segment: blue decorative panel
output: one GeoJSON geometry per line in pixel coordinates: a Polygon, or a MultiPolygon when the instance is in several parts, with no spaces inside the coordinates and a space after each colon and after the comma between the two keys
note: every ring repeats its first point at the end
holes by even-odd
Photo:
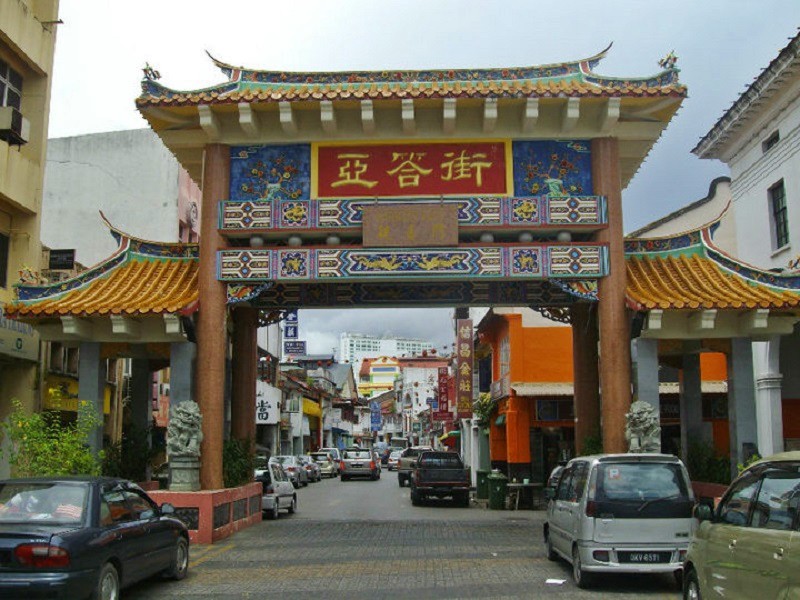
{"type": "Polygon", "coordinates": [[[240,201],[266,199],[291,200],[306,199],[310,198],[310,146],[306,144],[276,146],[245,146],[231,147],[230,182],[230,199],[240,201]]]}
{"type": "Polygon", "coordinates": [[[590,146],[588,141],[569,141],[554,140],[550,141],[516,141],[512,143],[514,196],[536,196],[543,195],[554,197],[584,195],[592,195],[591,166],[590,146]]]}

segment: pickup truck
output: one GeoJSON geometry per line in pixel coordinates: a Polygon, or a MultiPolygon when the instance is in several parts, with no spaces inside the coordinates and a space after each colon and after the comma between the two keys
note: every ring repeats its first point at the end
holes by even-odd
{"type": "Polygon", "coordinates": [[[405,484],[410,483],[413,470],[417,459],[422,452],[433,450],[428,446],[413,446],[403,450],[398,461],[397,467],[398,475],[398,482],[400,487],[404,487],[405,484]]]}
{"type": "Polygon", "coordinates": [[[470,477],[460,457],[456,452],[439,451],[425,451],[418,456],[411,480],[411,501],[414,506],[418,506],[428,497],[452,497],[455,502],[464,507],[469,507],[470,477]]]}

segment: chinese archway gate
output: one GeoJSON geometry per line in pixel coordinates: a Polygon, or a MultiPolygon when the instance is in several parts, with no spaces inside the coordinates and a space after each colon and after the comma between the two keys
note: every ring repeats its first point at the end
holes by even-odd
{"type": "Polygon", "coordinates": [[[196,391],[204,419],[202,486],[207,489],[222,487],[221,457],[227,323],[233,319],[234,352],[253,359],[238,362],[233,378],[233,402],[251,407],[233,417],[234,435],[246,436],[251,426],[256,362],[255,332],[259,311],[289,308],[504,305],[569,310],[575,341],[576,440],[601,421],[606,451],[623,451],[624,414],[630,402],[629,318],[626,314],[621,193],[687,94],[672,66],[649,78],[622,79],[599,76],[592,71],[605,52],[584,60],[530,68],[334,73],[288,73],[242,69],[216,61],[229,80],[217,87],[187,93],[167,89],[148,71],[137,104],[142,115],[203,189],[197,331],[196,391]]]}

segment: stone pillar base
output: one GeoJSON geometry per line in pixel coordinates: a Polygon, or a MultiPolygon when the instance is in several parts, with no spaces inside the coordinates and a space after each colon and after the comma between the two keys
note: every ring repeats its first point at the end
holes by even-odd
{"type": "Polygon", "coordinates": [[[169,482],[168,489],[171,491],[196,491],[200,490],[200,460],[190,457],[170,457],[169,464],[169,482]]]}

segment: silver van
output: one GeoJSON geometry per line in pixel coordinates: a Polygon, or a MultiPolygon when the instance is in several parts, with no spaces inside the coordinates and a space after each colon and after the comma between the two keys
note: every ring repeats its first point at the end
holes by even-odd
{"type": "Polygon", "coordinates": [[[568,463],[548,504],[544,533],[548,558],[555,561],[560,556],[572,563],[573,576],[578,587],[587,588],[597,574],[605,572],[634,573],[673,573],[680,585],[683,563],[695,522],[692,516],[694,498],[688,474],[682,462],[675,456],[659,454],[610,454],[575,458],[568,463]]]}

